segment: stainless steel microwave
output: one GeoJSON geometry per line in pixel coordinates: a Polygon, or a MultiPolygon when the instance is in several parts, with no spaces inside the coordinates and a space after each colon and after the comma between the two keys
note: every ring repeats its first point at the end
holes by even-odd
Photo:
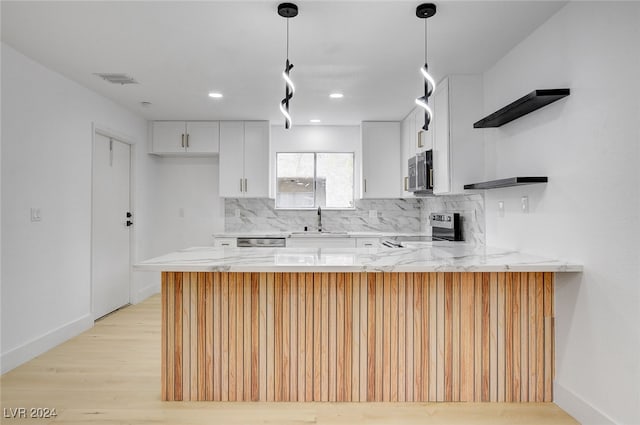
{"type": "Polygon", "coordinates": [[[433,194],[433,155],[432,150],[426,150],[426,151],[419,153],[408,160],[408,191],[412,192],[416,195],[428,195],[433,194]]]}

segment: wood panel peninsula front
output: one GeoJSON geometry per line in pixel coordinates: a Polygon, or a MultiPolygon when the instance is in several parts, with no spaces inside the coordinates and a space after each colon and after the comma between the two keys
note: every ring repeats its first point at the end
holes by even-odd
{"type": "Polygon", "coordinates": [[[162,271],[162,353],[161,396],[163,400],[251,401],[506,401],[529,402],[553,401],[552,386],[554,374],[554,272],[581,272],[582,266],[502,250],[452,243],[436,243],[427,247],[412,249],[384,249],[192,248],[142,262],[136,269],[162,271]]]}

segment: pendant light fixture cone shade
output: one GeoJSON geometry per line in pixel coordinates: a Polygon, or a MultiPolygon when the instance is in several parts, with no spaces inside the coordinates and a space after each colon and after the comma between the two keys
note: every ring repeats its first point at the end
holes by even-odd
{"type": "Polygon", "coordinates": [[[292,124],[292,120],[289,111],[289,104],[295,93],[295,86],[290,77],[290,72],[293,67],[293,63],[290,63],[288,54],[289,52],[289,19],[298,15],[298,9],[296,5],[292,3],[281,3],[278,7],[278,15],[287,19],[286,34],[286,59],[285,68],[282,74],[282,77],[285,82],[285,96],[280,103],[280,110],[285,118],[285,129],[291,128],[292,124]]]}
{"type": "Polygon", "coordinates": [[[415,103],[425,111],[425,122],[423,128],[426,132],[433,117],[433,113],[428,103],[429,98],[435,89],[436,86],[435,81],[428,71],[427,56],[427,18],[434,16],[436,12],[436,8],[435,4],[430,3],[426,3],[418,6],[416,10],[416,16],[419,18],[424,19],[425,25],[425,61],[424,66],[419,69],[424,80],[424,96],[415,99],[415,103]]]}

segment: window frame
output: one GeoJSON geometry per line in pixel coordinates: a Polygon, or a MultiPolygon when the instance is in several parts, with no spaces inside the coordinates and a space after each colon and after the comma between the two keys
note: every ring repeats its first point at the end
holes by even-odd
{"type": "Polygon", "coordinates": [[[274,202],[274,209],[280,211],[312,211],[317,210],[320,206],[323,210],[342,211],[340,210],[351,211],[356,209],[355,205],[356,197],[356,189],[355,185],[356,181],[356,152],[350,151],[277,151],[275,154],[275,170],[274,177],[275,181],[274,202]],[[278,191],[278,154],[313,154],[313,183],[314,187],[313,189],[314,207],[280,207],[277,205],[278,191]],[[352,156],[352,191],[353,207],[326,207],[318,205],[317,192],[317,162],[318,154],[348,154],[352,156]]]}

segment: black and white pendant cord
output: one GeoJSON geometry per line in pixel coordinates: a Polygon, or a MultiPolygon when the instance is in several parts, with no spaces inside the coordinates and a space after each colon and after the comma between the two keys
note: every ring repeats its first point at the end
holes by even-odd
{"type": "Polygon", "coordinates": [[[292,124],[292,120],[289,111],[289,101],[293,98],[295,91],[295,87],[293,82],[290,77],[290,72],[294,65],[289,60],[289,19],[298,15],[298,7],[292,3],[282,3],[278,5],[278,14],[282,17],[286,18],[286,59],[285,68],[282,74],[282,77],[285,82],[285,96],[280,103],[280,110],[285,118],[285,129],[291,128],[292,124]]]}
{"type": "Polygon", "coordinates": [[[436,85],[434,79],[428,72],[427,55],[427,19],[436,14],[436,5],[431,3],[425,3],[420,5],[416,9],[416,16],[419,18],[424,19],[425,45],[425,62],[423,67],[421,67],[420,71],[424,80],[424,96],[415,99],[415,103],[425,111],[425,122],[422,128],[427,131],[433,116],[433,112],[427,101],[435,89],[436,85]]]}

